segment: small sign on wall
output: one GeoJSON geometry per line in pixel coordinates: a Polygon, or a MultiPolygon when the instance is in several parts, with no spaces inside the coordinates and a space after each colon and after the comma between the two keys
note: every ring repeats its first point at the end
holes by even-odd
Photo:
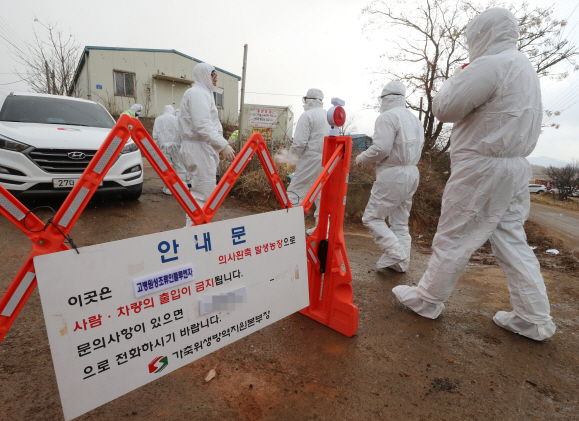
{"type": "Polygon", "coordinates": [[[96,89],[98,89],[102,90],[102,85],[98,84],[96,85],[96,89]]]}

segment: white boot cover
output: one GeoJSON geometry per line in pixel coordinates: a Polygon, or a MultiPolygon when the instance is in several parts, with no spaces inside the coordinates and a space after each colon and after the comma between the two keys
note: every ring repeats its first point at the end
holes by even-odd
{"type": "Polygon", "coordinates": [[[392,291],[400,302],[416,313],[424,317],[432,319],[436,319],[440,314],[444,308],[444,304],[434,304],[424,300],[420,297],[415,287],[412,287],[404,285],[395,286],[392,291]]]}
{"type": "Polygon", "coordinates": [[[527,321],[518,316],[513,312],[499,311],[493,318],[494,322],[499,326],[505,329],[537,341],[542,341],[551,337],[556,332],[556,327],[552,320],[548,320],[542,324],[535,324],[527,321]]]}

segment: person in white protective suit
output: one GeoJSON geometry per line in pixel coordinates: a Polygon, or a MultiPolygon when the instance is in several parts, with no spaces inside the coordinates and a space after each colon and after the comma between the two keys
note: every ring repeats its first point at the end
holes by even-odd
{"type": "MultiPolygon", "coordinates": [[[[322,164],[322,156],[324,144],[324,137],[329,134],[330,127],[327,121],[327,112],[323,107],[323,92],[318,89],[309,89],[303,100],[304,112],[298,120],[292,144],[289,150],[289,161],[297,164],[293,177],[287,190],[288,195],[292,204],[297,205],[301,204],[308,192],[323,169],[322,164]]],[[[307,230],[306,234],[311,235],[318,223],[320,193],[315,200],[315,226],[307,230]]]]}
{"type": "Polygon", "coordinates": [[[397,286],[392,290],[400,302],[422,316],[434,319],[441,313],[472,253],[490,239],[494,256],[507,278],[513,312],[499,311],[494,317],[495,323],[503,328],[538,341],[546,339],[555,333],[556,327],[550,315],[550,307],[539,263],[527,243],[523,225],[529,214],[530,204],[528,181],[532,175],[530,165],[525,158],[533,151],[541,131],[542,109],[540,86],[537,74],[528,58],[517,50],[518,30],[517,20],[511,12],[502,8],[492,8],[475,17],[466,27],[466,40],[469,48],[470,64],[458,74],[445,82],[434,99],[433,113],[442,122],[455,122],[451,138],[451,175],[444,191],[441,215],[432,248],[433,252],[426,271],[417,287],[397,286]]]}
{"type": "MultiPolygon", "coordinates": [[[[186,170],[186,184],[189,189],[191,188],[191,176],[190,172],[186,170]]],[[[180,114],[180,112],[178,108],[175,111],[175,116],[177,117],[177,121],[178,121],[180,114]]],[[[181,144],[182,142],[182,140],[180,132],[178,130],[178,143],[181,144]]]]}
{"type": "Polygon", "coordinates": [[[129,108],[130,109],[125,111],[120,115],[126,114],[130,115],[129,116],[135,118],[133,117],[139,118],[140,114],[142,111],[142,107],[140,104],[136,103],[129,108]]]}
{"type": "Polygon", "coordinates": [[[380,115],[376,120],[372,146],[358,156],[355,161],[359,165],[376,163],[376,178],[362,221],[374,237],[375,241],[384,252],[377,263],[378,268],[390,268],[399,272],[406,272],[410,262],[411,239],[408,227],[408,221],[412,204],[412,198],[418,186],[419,180],[419,172],[416,166],[420,158],[424,140],[422,124],[406,107],[406,90],[403,84],[397,81],[391,81],[384,87],[380,97],[381,104],[380,115]],[[390,229],[386,224],[385,217],[389,217],[390,229]]]}
{"type": "MultiPolygon", "coordinates": [[[[170,105],[164,106],[164,114],[156,118],[153,127],[153,139],[180,178],[186,185],[186,171],[184,166],[181,161],[180,150],[181,144],[178,126],[178,119],[175,114],[174,108],[170,105]]],[[[171,194],[171,192],[165,185],[162,191],[166,194],[171,194]]]]}
{"type": "MultiPolygon", "coordinates": [[[[226,160],[233,161],[234,157],[234,152],[222,134],[222,127],[219,121],[217,109],[215,105],[213,93],[217,80],[217,74],[213,66],[207,63],[200,63],[193,69],[193,76],[194,86],[186,91],[180,105],[179,112],[179,132],[182,138],[181,153],[182,161],[187,171],[191,172],[191,193],[200,206],[204,206],[216,185],[216,172],[219,161],[219,153],[221,152],[226,160]]],[[[186,219],[186,226],[191,226],[192,222],[187,214],[186,219]]]]}

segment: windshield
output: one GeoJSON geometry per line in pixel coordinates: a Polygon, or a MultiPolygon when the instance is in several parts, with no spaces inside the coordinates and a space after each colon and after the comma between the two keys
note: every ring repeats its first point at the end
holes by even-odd
{"type": "Polygon", "coordinates": [[[72,100],[55,97],[17,96],[14,95],[6,97],[0,113],[0,121],[30,123],[84,126],[93,127],[112,128],[115,123],[113,119],[101,105],[94,103],[72,100]]]}

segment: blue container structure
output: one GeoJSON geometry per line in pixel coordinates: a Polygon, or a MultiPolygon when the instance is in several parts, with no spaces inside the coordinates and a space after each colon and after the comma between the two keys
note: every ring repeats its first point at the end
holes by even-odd
{"type": "Polygon", "coordinates": [[[351,136],[353,144],[353,150],[365,150],[369,148],[372,144],[372,139],[371,137],[364,134],[355,134],[351,136]]]}

